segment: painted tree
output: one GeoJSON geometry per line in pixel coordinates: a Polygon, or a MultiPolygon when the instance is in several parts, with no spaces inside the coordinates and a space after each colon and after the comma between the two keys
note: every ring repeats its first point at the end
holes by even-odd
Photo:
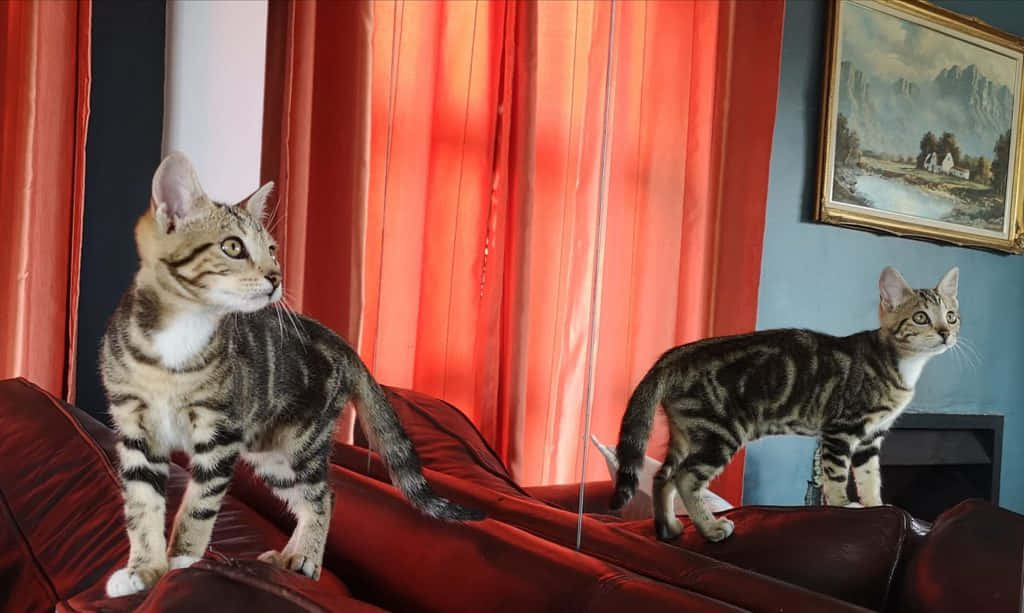
{"type": "Polygon", "coordinates": [[[927,131],[920,141],[920,152],[917,158],[917,168],[924,168],[924,164],[925,160],[930,153],[937,151],[939,143],[937,137],[931,131],[927,131]]]}
{"type": "Polygon", "coordinates": [[[843,165],[851,166],[859,163],[861,156],[860,143],[858,135],[852,130],[848,129],[847,119],[843,114],[839,114],[837,121],[836,148],[836,162],[843,165]]]}
{"type": "Polygon", "coordinates": [[[993,150],[994,154],[994,158],[991,165],[992,181],[993,190],[999,193],[1005,193],[1007,183],[1009,162],[1010,158],[1010,131],[1008,130],[999,136],[993,150]]]}
{"type": "Polygon", "coordinates": [[[951,154],[954,166],[961,166],[961,151],[956,141],[955,135],[949,132],[944,132],[938,143],[937,154],[938,162],[941,164],[947,153],[951,154]]]}
{"type": "Polygon", "coordinates": [[[973,167],[971,168],[972,174],[971,178],[975,181],[980,183],[987,184],[992,181],[992,169],[991,164],[988,159],[982,156],[975,160],[973,167]]]}

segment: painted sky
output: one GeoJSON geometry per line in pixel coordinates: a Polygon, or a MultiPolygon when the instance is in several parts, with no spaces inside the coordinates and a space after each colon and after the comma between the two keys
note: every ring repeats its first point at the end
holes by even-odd
{"type": "Polygon", "coordinates": [[[852,61],[855,66],[867,74],[885,81],[893,81],[901,77],[917,83],[933,80],[942,69],[955,65],[964,67],[974,63],[987,78],[1014,90],[1014,60],[988,49],[955,39],[948,35],[867,7],[848,2],[843,9],[843,24],[842,59],[852,61]]]}

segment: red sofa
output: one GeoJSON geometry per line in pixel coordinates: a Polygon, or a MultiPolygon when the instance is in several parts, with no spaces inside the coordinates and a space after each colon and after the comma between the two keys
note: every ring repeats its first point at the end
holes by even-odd
{"type": "MultiPolygon", "coordinates": [[[[704,543],[689,528],[677,544],[655,541],[651,521],[624,522],[606,511],[610,483],[588,483],[582,547],[575,551],[577,486],[521,488],[462,413],[444,402],[403,390],[389,390],[390,398],[419,450],[428,479],[446,496],[488,510],[488,520],[466,525],[446,525],[418,515],[387,482],[377,456],[357,446],[336,445],[330,479],[338,495],[322,579],[317,583],[254,561],[259,552],[282,546],[293,524],[281,506],[245,467],[241,468],[225,500],[206,559],[191,568],[168,573],[151,592],[110,600],[102,592],[107,576],[124,563],[127,553],[110,429],[21,379],[0,382],[0,611],[199,611],[418,611],[680,611],[1020,611],[1024,521],[1020,516],[981,502],[964,502],[927,527],[896,508],[854,509],[742,507],[729,512],[737,527],[735,536],[721,544],[704,543]]],[[[188,473],[174,465],[168,489],[172,508],[181,496],[188,473]]]]}

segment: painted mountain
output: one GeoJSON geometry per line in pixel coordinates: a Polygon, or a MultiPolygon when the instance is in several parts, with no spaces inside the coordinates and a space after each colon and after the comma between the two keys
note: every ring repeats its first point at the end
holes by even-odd
{"type": "Polygon", "coordinates": [[[946,131],[954,133],[963,152],[972,156],[984,156],[991,159],[997,138],[1010,127],[1014,105],[1013,94],[1009,88],[986,77],[976,65],[952,65],[943,69],[931,80],[920,83],[901,77],[888,81],[868,75],[850,61],[842,61],[840,69],[838,93],[839,112],[846,116],[850,126],[859,136],[862,149],[891,154],[917,156],[921,138],[928,130],[939,136],[946,131]]]}

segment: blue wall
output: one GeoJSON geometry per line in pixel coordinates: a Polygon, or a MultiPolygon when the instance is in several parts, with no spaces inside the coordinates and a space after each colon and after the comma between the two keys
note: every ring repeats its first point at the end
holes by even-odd
{"type": "MultiPolygon", "coordinates": [[[[841,335],[877,326],[877,277],[884,265],[895,265],[914,287],[932,287],[953,264],[961,267],[960,290],[964,337],[976,348],[981,362],[975,369],[948,353],[933,360],[923,372],[911,410],[1005,414],[1001,505],[1024,513],[1024,360],[1024,256],[1010,256],[886,236],[809,222],[814,199],[825,20],[825,2],[802,0],[787,1],[782,63],[768,198],[758,321],[759,330],[793,325],[841,335]]],[[[748,449],[744,503],[749,504],[802,504],[815,441],[799,437],[772,437],[753,443],[748,449]]],[[[978,17],[1005,30],[1024,35],[1024,11],[1018,3],[995,0],[937,1],[939,5],[978,17]]]]}

